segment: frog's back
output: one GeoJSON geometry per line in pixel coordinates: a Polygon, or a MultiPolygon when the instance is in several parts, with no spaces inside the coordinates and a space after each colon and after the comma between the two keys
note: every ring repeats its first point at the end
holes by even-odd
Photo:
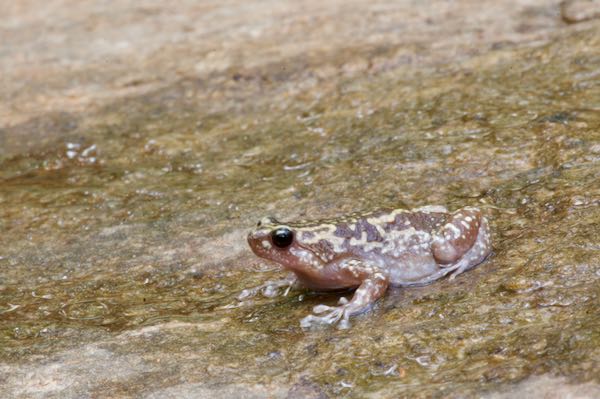
{"type": "Polygon", "coordinates": [[[335,219],[306,222],[297,222],[289,225],[300,232],[299,238],[304,244],[324,246],[332,250],[330,256],[349,255],[371,258],[397,256],[410,245],[430,243],[432,233],[447,221],[449,215],[442,207],[428,207],[413,210],[397,209],[382,209],[367,213],[360,214],[356,213],[335,219]]]}

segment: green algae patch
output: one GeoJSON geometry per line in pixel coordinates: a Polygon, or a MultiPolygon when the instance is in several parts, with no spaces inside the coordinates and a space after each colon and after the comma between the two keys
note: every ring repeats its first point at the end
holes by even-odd
{"type": "MultiPolygon", "coordinates": [[[[13,378],[39,355],[60,363],[79,350],[123,370],[132,367],[139,373],[131,382],[141,393],[180,383],[182,374],[189,383],[276,385],[333,397],[404,396],[470,396],[543,374],[559,375],[574,383],[600,380],[600,155],[600,31],[595,26],[537,47],[498,50],[453,67],[418,70],[403,67],[356,78],[317,79],[312,85],[301,85],[304,75],[276,75],[281,65],[266,66],[260,73],[273,79],[185,80],[169,88],[111,106],[75,128],[63,120],[64,135],[28,153],[4,156],[0,169],[0,276],[0,358],[15,369],[2,378],[13,378]],[[242,290],[282,276],[282,272],[254,257],[245,245],[245,233],[265,214],[283,219],[327,217],[385,206],[417,206],[432,204],[481,206],[492,222],[494,253],[484,264],[452,281],[443,280],[426,287],[390,290],[372,311],[353,319],[349,331],[331,328],[303,331],[298,322],[318,303],[334,304],[343,293],[324,294],[296,291],[273,298],[236,299],[242,290]]],[[[125,395],[129,386],[120,381],[103,394],[125,395]]]]}

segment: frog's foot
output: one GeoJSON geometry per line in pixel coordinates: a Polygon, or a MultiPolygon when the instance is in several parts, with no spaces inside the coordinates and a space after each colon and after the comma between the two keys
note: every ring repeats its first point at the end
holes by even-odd
{"type": "Polygon", "coordinates": [[[283,287],[287,287],[283,294],[285,297],[293,287],[297,285],[297,281],[295,277],[291,276],[285,279],[270,281],[255,287],[242,290],[237,297],[238,300],[244,300],[255,296],[260,293],[264,296],[270,298],[275,297],[279,295],[279,289],[283,287]]]}
{"type": "Polygon", "coordinates": [[[338,328],[345,329],[350,327],[349,318],[351,314],[347,306],[348,302],[343,296],[339,301],[341,306],[333,307],[325,305],[318,305],[313,308],[313,313],[317,314],[323,314],[322,316],[310,315],[303,318],[300,323],[301,327],[307,329],[319,324],[330,325],[339,322],[338,328]]]}
{"type": "Polygon", "coordinates": [[[338,323],[338,329],[346,329],[350,327],[349,318],[354,315],[359,314],[369,309],[372,304],[384,294],[389,284],[388,278],[379,272],[366,278],[357,289],[349,303],[345,298],[341,298],[339,302],[340,306],[334,307],[323,305],[316,306],[312,311],[316,314],[323,314],[322,316],[310,315],[302,319],[300,324],[302,328],[309,328],[319,324],[325,324],[329,325],[338,323]]]}

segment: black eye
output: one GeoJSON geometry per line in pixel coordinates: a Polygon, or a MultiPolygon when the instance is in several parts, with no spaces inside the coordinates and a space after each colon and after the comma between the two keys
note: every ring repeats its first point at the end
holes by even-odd
{"type": "Polygon", "coordinates": [[[276,229],[271,232],[271,238],[274,245],[280,248],[285,248],[292,244],[294,238],[293,233],[289,228],[281,227],[276,229]]]}

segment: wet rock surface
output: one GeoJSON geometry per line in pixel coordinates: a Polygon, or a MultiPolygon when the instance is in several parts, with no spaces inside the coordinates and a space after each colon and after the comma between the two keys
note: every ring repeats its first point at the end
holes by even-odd
{"type": "Polygon", "coordinates": [[[600,18],[600,1],[594,0],[568,0],[561,3],[561,15],[564,21],[568,23],[576,23],[592,19],[600,18]]]}
{"type": "Polygon", "coordinates": [[[561,2],[472,2],[454,3],[320,2],[181,2],[171,5],[55,1],[42,6],[26,1],[8,5],[2,22],[0,120],[0,397],[327,397],[470,396],[509,397],[514,394],[595,397],[600,386],[600,25],[595,18],[568,25],[561,18],[561,2]],[[494,255],[482,265],[452,281],[443,280],[425,287],[391,290],[370,313],[355,318],[351,330],[301,330],[299,320],[317,303],[335,304],[340,295],[296,291],[274,298],[235,299],[243,289],[283,276],[282,271],[255,258],[245,244],[245,233],[266,213],[284,219],[325,217],[384,206],[418,206],[427,204],[478,205],[489,215],[494,233],[494,255]]]}

